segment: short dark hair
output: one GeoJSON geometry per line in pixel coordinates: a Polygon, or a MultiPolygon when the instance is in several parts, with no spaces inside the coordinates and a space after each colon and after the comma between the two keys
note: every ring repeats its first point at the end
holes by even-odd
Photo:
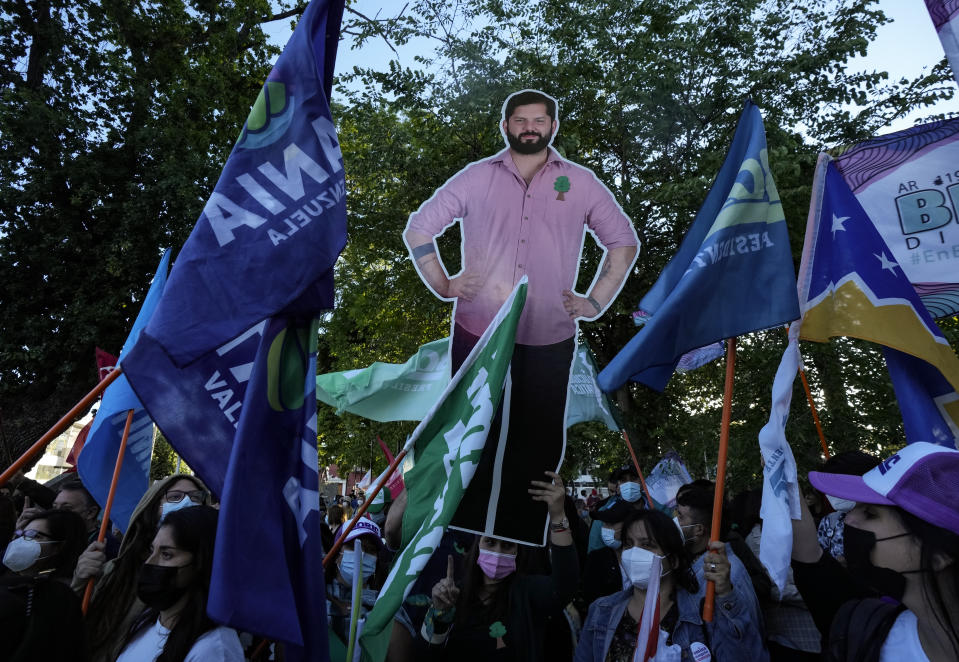
{"type": "Polygon", "coordinates": [[[677,504],[688,508],[695,524],[703,524],[708,530],[712,524],[712,512],[714,497],[714,491],[702,485],[691,483],[682,486],[678,492],[676,498],[677,504]]]}
{"type": "Polygon", "coordinates": [[[862,475],[880,464],[880,459],[875,456],[871,455],[860,450],[854,450],[835,454],[823,463],[821,471],[826,473],[856,475],[862,475]]]}
{"type": "Polygon", "coordinates": [[[95,507],[99,509],[99,505],[85,487],[79,478],[70,478],[59,484],[58,493],[65,491],[81,492],[85,497],[88,508],[95,507]]]}
{"type": "Polygon", "coordinates": [[[556,120],[556,104],[554,100],[541,92],[530,90],[524,90],[513,94],[507,99],[504,111],[504,120],[508,120],[512,115],[516,108],[520,106],[541,103],[545,105],[547,114],[553,122],[556,120]]]}

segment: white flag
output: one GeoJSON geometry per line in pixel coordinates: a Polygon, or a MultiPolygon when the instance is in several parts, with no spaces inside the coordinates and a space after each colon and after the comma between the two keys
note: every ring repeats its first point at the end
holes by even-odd
{"type": "Polygon", "coordinates": [[[789,413],[793,386],[800,364],[798,341],[799,322],[795,322],[790,326],[788,343],[775,377],[772,389],[772,408],[769,421],[759,433],[760,448],[764,459],[764,474],[761,511],[763,523],[759,557],[781,594],[786,583],[790,566],[792,543],[792,528],[791,519],[802,519],[795,458],[785,436],[785,427],[789,413]]]}

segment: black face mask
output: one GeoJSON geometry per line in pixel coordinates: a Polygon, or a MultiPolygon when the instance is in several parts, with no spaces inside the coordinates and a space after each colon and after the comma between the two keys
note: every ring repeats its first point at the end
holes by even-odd
{"type": "Polygon", "coordinates": [[[151,564],[143,564],[138,575],[137,590],[137,595],[140,600],[149,607],[162,611],[172,606],[182,597],[189,587],[180,587],[176,586],[177,575],[180,568],[185,566],[170,567],[151,564]]]}
{"type": "MultiPolygon", "coordinates": [[[[845,523],[843,530],[843,538],[844,554],[849,570],[857,577],[882,595],[890,597],[901,602],[906,586],[906,580],[904,573],[887,568],[873,565],[870,555],[877,542],[903,537],[911,534],[905,533],[878,539],[873,532],[860,529],[845,523]]],[[[916,571],[905,571],[906,575],[910,572],[920,572],[916,571]]]]}

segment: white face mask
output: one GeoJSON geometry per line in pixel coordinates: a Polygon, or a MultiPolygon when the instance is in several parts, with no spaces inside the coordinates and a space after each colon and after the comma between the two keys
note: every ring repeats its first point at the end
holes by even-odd
{"type": "Polygon", "coordinates": [[[685,534],[683,528],[678,519],[678,517],[674,517],[672,521],[675,525],[679,531],[682,540],[685,545],[686,539],[685,534]]]}
{"type": "Polygon", "coordinates": [[[602,527],[601,530],[601,535],[603,543],[608,547],[612,549],[618,549],[621,545],[621,541],[615,538],[615,530],[610,528],[602,527]]]}
{"type": "Polygon", "coordinates": [[[41,545],[39,541],[21,537],[13,540],[7,546],[3,559],[3,564],[8,568],[14,572],[21,572],[31,567],[40,559],[41,553],[41,545]]]}
{"type": "MultiPolygon", "coordinates": [[[[644,589],[648,586],[651,573],[652,562],[658,556],[652,552],[641,547],[632,547],[622,552],[622,564],[633,586],[644,589]]],[[[662,561],[665,557],[659,557],[662,561]]]]}
{"type": "MultiPolygon", "coordinates": [[[[340,571],[347,583],[352,583],[356,565],[355,552],[351,550],[349,551],[344,551],[339,566],[340,571]]],[[[362,553],[361,568],[363,582],[375,573],[377,558],[373,555],[362,553]]]]}
{"type": "Polygon", "coordinates": [[[826,495],[827,499],[835,511],[842,513],[847,513],[853,509],[856,505],[857,502],[846,499],[826,495]]]}

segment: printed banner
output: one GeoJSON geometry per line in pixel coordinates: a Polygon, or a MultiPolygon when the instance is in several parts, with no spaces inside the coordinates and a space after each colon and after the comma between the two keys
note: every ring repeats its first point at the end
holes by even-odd
{"type": "Polygon", "coordinates": [[[915,288],[927,309],[934,318],[959,314],[959,196],[959,118],[925,124],[876,138],[848,149],[835,159],[835,165],[854,194],[902,271],[915,288]]]}

